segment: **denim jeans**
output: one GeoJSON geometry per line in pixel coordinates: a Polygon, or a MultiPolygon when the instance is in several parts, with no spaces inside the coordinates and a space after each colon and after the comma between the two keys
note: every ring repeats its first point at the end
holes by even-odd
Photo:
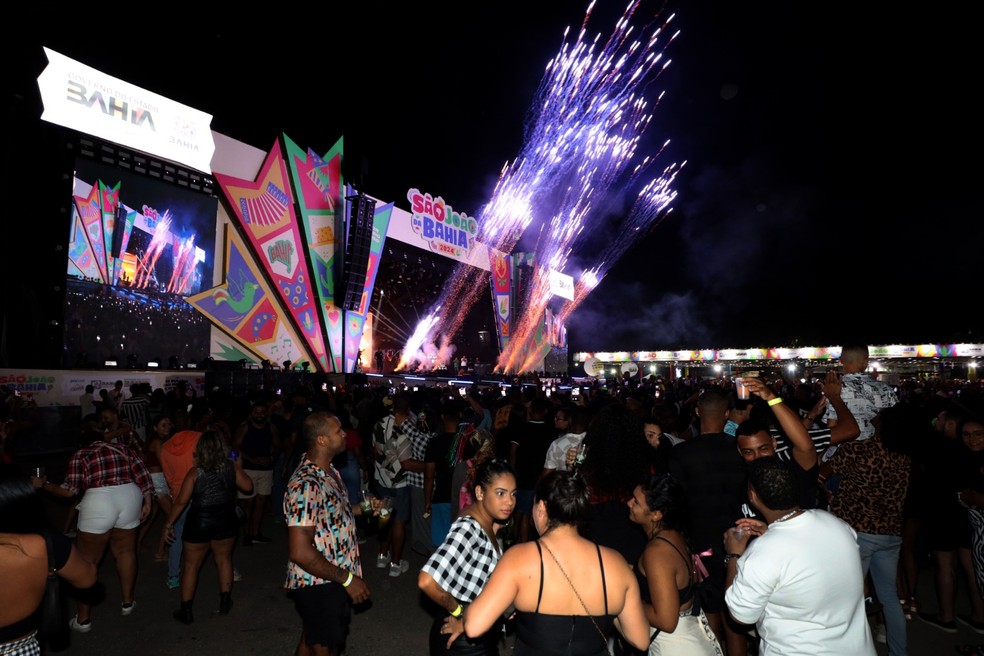
{"type": "Polygon", "coordinates": [[[182,541],[183,529],[188,511],[189,504],[180,515],[173,525],[175,540],[169,545],[168,562],[168,578],[180,577],[181,569],[181,560],[183,545],[182,541]]]}
{"type": "Polygon", "coordinates": [[[902,607],[898,602],[896,579],[899,555],[902,540],[900,536],[866,534],[858,532],[857,538],[863,571],[866,576],[870,570],[875,592],[882,606],[885,619],[889,656],[907,656],[907,626],[902,607]]]}

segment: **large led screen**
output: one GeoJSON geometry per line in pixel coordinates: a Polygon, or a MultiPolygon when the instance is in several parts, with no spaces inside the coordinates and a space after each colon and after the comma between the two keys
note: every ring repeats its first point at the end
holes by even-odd
{"type": "Polygon", "coordinates": [[[110,359],[120,366],[143,366],[154,360],[162,365],[203,361],[209,354],[210,323],[184,299],[212,286],[218,200],[213,196],[116,166],[79,158],[75,163],[68,251],[65,314],[65,361],[68,366],[101,366],[110,359]]]}

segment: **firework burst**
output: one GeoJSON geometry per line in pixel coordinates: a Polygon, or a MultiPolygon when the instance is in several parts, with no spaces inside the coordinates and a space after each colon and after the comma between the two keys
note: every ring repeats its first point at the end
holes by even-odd
{"type": "MultiPolygon", "coordinates": [[[[664,60],[665,48],[676,35],[666,35],[672,16],[660,21],[658,16],[640,30],[632,23],[642,0],[631,1],[606,41],[587,33],[595,3],[590,4],[576,37],[565,31],[559,52],[548,64],[528,116],[523,149],[517,158],[503,167],[489,202],[480,211],[478,242],[499,251],[511,254],[522,240],[532,242],[534,273],[513,305],[523,311],[513,319],[510,340],[498,359],[497,370],[507,372],[527,371],[546,354],[535,346],[537,333],[552,297],[547,272],[573,269],[573,258],[592,241],[597,242],[598,227],[611,237],[592,264],[576,275],[574,300],[564,302],[556,315],[564,321],[633,242],[650,230],[666,213],[675,196],[671,184],[679,167],[672,164],[650,179],[653,164],[668,141],[654,152],[641,153],[642,137],[652,121],[648,87],[670,61],[664,60]],[[626,206],[625,197],[641,187],[631,208],[620,217],[616,208],[626,206]]],[[[424,332],[412,354],[440,333],[445,343],[457,334],[469,309],[488,294],[487,272],[467,265],[457,266],[435,306],[455,309],[441,317],[436,310],[427,318],[438,317],[425,330],[423,321],[413,335],[424,332]]]]}

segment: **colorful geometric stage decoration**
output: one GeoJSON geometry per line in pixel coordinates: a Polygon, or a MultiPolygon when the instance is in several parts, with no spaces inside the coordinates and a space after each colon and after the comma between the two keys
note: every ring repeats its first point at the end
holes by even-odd
{"type": "Polygon", "coordinates": [[[281,306],[286,309],[314,358],[309,362],[320,371],[331,371],[318,306],[319,302],[306,257],[307,249],[295,214],[294,195],[279,142],[274,143],[255,181],[248,181],[216,173],[215,178],[233,210],[234,221],[249,243],[263,271],[276,290],[281,306]]]}
{"type": "Polygon", "coordinates": [[[273,363],[296,359],[298,351],[306,361],[314,362],[304,341],[300,339],[279,302],[279,296],[267,281],[247,246],[235,228],[230,225],[226,227],[225,250],[225,282],[219,286],[187,298],[188,302],[217,326],[260,360],[265,359],[273,363]]]}
{"type": "Polygon", "coordinates": [[[313,273],[321,320],[326,330],[330,359],[330,372],[343,373],[343,331],[341,310],[335,305],[335,254],[336,234],[340,233],[343,204],[343,180],[341,170],[343,143],[342,138],[322,157],[310,148],[305,151],[285,134],[283,140],[293,188],[306,241],[306,252],[313,273]]]}

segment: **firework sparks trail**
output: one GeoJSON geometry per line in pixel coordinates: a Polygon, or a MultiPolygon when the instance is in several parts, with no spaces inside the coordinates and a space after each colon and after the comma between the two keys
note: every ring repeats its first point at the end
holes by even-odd
{"type": "Polygon", "coordinates": [[[195,242],[195,237],[193,234],[189,239],[182,241],[178,257],[176,263],[174,275],[172,275],[172,281],[176,281],[173,286],[169,291],[180,294],[183,293],[194,273],[195,268],[197,264],[195,242]]]}
{"type": "Polygon", "coordinates": [[[432,343],[427,341],[428,335],[438,321],[438,313],[441,307],[437,307],[433,313],[426,316],[417,326],[404,348],[398,364],[395,370],[399,371],[416,367],[422,370],[429,370],[435,367],[433,358],[437,356],[436,350],[432,343]]]}
{"type": "Polygon", "coordinates": [[[182,275],[188,253],[189,245],[188,241],[184,240],[179,240],[178,247],[172,257],[173,263],[171,277],[165,287],[166,292],[174,292],[182,275]]]}
{"type": "MultiPolygon", "coordinates": [[[[678,172],[687,162],[678,166],[672,165],[666,168],[661,176],[651,181],[639,194],[626,222],[627,226],[634,226],[639,230],[653,227],[667,216],[671,210],[670,206],[677,193],[670,187],[678,172]]],[[[584,271],[575,285],[574,300],[566,304],[558,314],[558,321],[566,322],[570,314],[599,283],[610,268],[634,242],[637,238],[633,231],[618,231],[602,253],[599,262],[594,266],[584,271]]]]}
{"type": "Polygon", "coordinates": [[[135,286],[139,288],[146,288],[150,281],[150,276],[167,242],[171,223],[169,210],[167,210],[155,228],[151,242],[141,260],[141,271],[135,286]]]}
{"type": "MultiPolygon", "coordinates": [[[[530,227],[538,231],[532,258],[536,266],[533,278],[516,305],[524,310],[513,322],[509,343],[500,355],[496,370],[508,372],[525,371],[543,355],[535,347],[535,336],[551,297],[547,270],[563,271],[572,255],[587,242],[584,229],[590,222],[603,223],[626,191],[640,186],[660,152],[637,158],[641,139],[652,119],[644,93],[657,74],[670,63],[663,60],[662,34],[672,18],[646,26],[638,39],[632,36],[636,30],[631,21],[642,0],[632,0],[605,43],[599,46],[600,34],[589,40],[587,28],[595,3],[590,4],[576,38],[570,42],[566,31],[558,54],[549,62],[528,116],[523,149],[517,158],[504,166],[489,203],[479,212],[479,241],[489,247],[510,254],[530,227]]],[[[558,315],[565,320],[604,275],[617,258],[661,216],[676,195],[669,189],[677,168],[673,164],[646,185],[626,217],[610,232],[612,237],[599,262],[580,275],[573,301],[565,302],[558,315]]],[[[487,272],[460,264],[449,278],[436,305],[456,309],[429,328],[423,341],[440,332],[447,339],[454,338],[473,303],[487,297],[487,272]]]]}

